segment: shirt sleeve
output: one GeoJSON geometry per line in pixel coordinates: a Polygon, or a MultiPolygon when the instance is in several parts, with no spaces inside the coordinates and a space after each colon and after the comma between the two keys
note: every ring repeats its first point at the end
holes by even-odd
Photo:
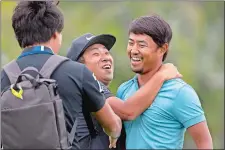
{"type": "Polygon", "coordinates": [[[103,94],[102,93],[102,89],[100,84],[96,79],[93,73],[92,73],[85,67],[83,71],[83,89],[85,96],[84,101],[85,99],[85,104],[87,104],[87,106],[90,112],[96,112],[101,109],[104,105],[105,103],[105,99],[103,94]]]}
{"type": "Polygon", "coordinates": [[[206,120],[205,119],[205,118],[203,109],[202,109],[200,101],[196,93],[193,88],[192,88],[188,85],[184,85],[180,90],[175,100],[173,110],[175,116],[178,120],[180,122],[184,125],[185,128],[187,128],[194,125],[199,123],[206,120]]]}

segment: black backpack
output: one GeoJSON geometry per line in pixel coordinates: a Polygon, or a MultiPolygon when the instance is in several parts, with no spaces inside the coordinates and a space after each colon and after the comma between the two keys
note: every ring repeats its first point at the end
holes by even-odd
{"type": "Polygon", "coordinates": [[[77,124],[77,120],[76,120],[70,133],[68,133],[66,129],[62,101],[58,94],[57,89],[57,82],[50,78],[51,75],[58,66],[62,63],[68,60],[68,58],[57,55],[52,55],[46,62],[43,66],[40,71],[33,67],[28,67],[21,71],[18,65],[15,60],[14,60],[5,66],[3,68],[7,75],[12,85],[1,93],[1,129],[2,145],[4,149],[70,149],[73,142],[77,124]],[[28,71],[37,73],[37,77],[34,77],[27,73],[28,71]]]}

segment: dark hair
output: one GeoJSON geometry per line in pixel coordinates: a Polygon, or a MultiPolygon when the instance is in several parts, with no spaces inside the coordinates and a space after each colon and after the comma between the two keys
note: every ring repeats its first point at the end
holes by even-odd
{"type": "Polygon", "coordinates": [[[25,48],[24,47],[40,43],[44,43],[50,40],[52,36],[55,32],[61,32],[63,28],[64,24],[64,20],[63,15],[59,9],[57,8],[57,4],[52,1],[20,1],[14,10],[14,12],[12,18],[12,26],[14,30],[17,40],[20,46],[20,47],[25,48]]]}
{"type": "MultiPolygon", "coordinates": [[[[156,44],[160,47],[164,46],[163,45],[163,44],[168,43],[169,45],[171,38],[172,40],[172,31],[168,23],[166,22],[160,17],[156,15],[151,15],[153,16],[143,16],[132,21],[129,28],[129,33],[140,34],[145,34],[151,37],[156,44]]],[[[163,60],[161,61],[164,61],[167,55],[167,51],[163,56],[163,60]]]]}
{"type": "Polygon", "coordinates": [[[85,63],[85,60],[82,54],[77,61],[80,63],[84,63],[83,64],[85,63]]]}

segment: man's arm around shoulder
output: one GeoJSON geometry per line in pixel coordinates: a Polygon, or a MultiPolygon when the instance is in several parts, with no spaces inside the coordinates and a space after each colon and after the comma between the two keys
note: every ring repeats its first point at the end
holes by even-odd
{"type": "Polygon", "coordinates": [[[132,96],[125,101],[120,100],[123,99],[121,95],[121,89],[124,90],[123,87],[124,85],[118,89],[118,93],[117,94],[118,98],[114,97],[108,97],[107,101],[113,109],[115,113],[121,117],[121,119],[126,120],[133,120],[147,109],[152,103],[159,91],[163,84],[165,80],[168,80],[177,77],[183,77],[178,72],[176,68],[173,64],[164,64],[156,74],[143,86],[132,96]]]}

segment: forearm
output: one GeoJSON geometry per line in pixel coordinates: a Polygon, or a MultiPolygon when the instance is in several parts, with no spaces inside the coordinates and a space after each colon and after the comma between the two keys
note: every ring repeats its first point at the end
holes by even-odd
{"type": "Polygon", "coordinates": [[[110,105],[116,114],[123,120],[132,120],[134,119],[147,109],[152,103],[160,89],[163,84],[164,80],[163,76],[160,74],[155,74],[147,83],[136,92],[133,96],[129,98],[125,101],[121,101],[120,99],[110,98],[107,99],[107,101],[110,105]]]}
{"type": "Polygon", "coordinates": [[[117,124],[116,126],[118,127],[114,128],[114,130],[110,130],[107,128],[105,128],[103,127],[105,133],[109,136],[113,137],[114,138],[118,138],[119,137],[121,133],[122,125],[121,119],[117,116],[116,115],[117,121],[116,120],[117,124]]]}
{"type": "Polygon", "coordinates": [[[120,134],[122,128],[122,124],[121,120],[113,111],[107,102],[106,102],[102,108],[96,112],[92,112],[92,113],[101,125],[104,130],[105,131],[107,135],[114,137],[118,137],[120,134]]]}
{"type": "Polygon", "coordinates": [[[155,74],[149,81],[136,92],[133,96],[129,98],[124,102],[123,109],[124,110],[130,114],[130,116],[133,116],[129,119],[133,120],[134,119],[142,113],[150,106],[161,88],[163,84],[164,80],[163,76],[160,75],[162,74],[155,74]]]}
{"type": "Polygon", "coordinates": [[[196,139],[195,142],[195,143],[197,147],[197,149],[213,149],[213,144],[211,136],[208,136],[200,139],[196,139]]]}
{"type": "Polygon", "coordinates": [[[197,147],[197,149],[213,149],[213,146],[212,141],[206,141],[204,142],[196,143],[197,147]]]}
{"type": "Polygon", "coordinates": [[[124,106],[124,101],[123,101],[118,98],[114,97],[111,97],[106,100],[109,104],[113,110],[116,115],[117,115],[123,120],[129,120],[131,119],[128,119],[132,117],[130,112],[131,112],[130,110],[126,109],[125,104],[124,106]]]}

